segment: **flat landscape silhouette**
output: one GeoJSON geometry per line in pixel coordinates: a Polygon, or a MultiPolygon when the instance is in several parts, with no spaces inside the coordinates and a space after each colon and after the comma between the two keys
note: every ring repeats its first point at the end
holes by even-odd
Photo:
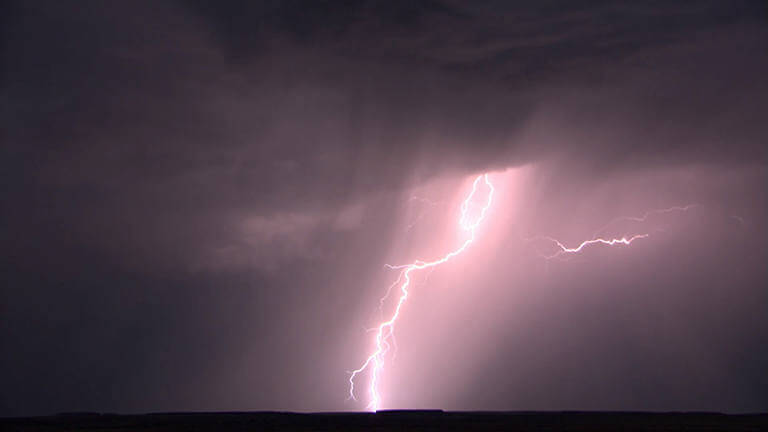
{"type": "Polygon", "coordinates": [[[404,430],[441,431],[484,431],[501,430],[524,431],[665,431],[675,430],[712,431],[768,431],[768,414],[727,414],[700,412],[680,412],[662,413],[640,412],[455,412],[436,410],[393,410],[374,413],[349,412],[345,413],[238,412],[200,413],[158,413],[131,415],[88,413],[68,413],[43,417],[11,418],[0,419],[0,429],[12,431],[61,431],[68,430],[113,431],[139,430],[146,431],[271,431],[400,431],[404,430]]]}

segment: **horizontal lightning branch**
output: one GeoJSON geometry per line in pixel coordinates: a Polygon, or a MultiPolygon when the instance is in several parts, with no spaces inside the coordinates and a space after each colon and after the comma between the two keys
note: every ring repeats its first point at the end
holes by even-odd
{"type": "Polygon", "coordinates": [[[625,245],[629,245],[634,241],[638,239],[647,238],[650,234],[638,234],[630,237],[625,237],[608,239],[598,238],[584,241],[574,248],[568,248],[559,241],[550,237],[544,237],[554,243],[555,243],[558,249],[554,254],[548,255],[544,255],[544,258],[549,259],[555,258],[564,254],[580,253],[585,247],[595,244],[602,244],[612,246],[619,244],[625,245]]]}
{"type": "Polygon", "coordinates": [[[649,210],[639,217],[633,216],[622,216],[614,219],[596,231],[592,239],[584,241],[574,247],[568,247],[558,240],[551,237],[542,237],[553,243],[557,249],[554,253],[547,255],[541,255],[546,259],[551,259],[563,256],[569,254],[575,254],[581,252],[589,246],[599,244],[610,246],[621,245],[628,246],[636,240],[648,238],[650,233],[635,234],[631,236],[625,236],[613,238],[607,238],[599,237],[598,234],[602,232],[614,223],[621,221],[646,222],[651,216],[656,215],[675,212],[683,212],[699,206],[696,204],[690,204],[683,206],[674,206],[667,208],[649,210]]]}

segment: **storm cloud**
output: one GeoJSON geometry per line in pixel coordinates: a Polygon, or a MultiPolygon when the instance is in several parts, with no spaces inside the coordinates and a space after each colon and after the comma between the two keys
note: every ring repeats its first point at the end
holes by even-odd
{"type": "Polygon", "coordinates": [[[418,254],[418,244],[403,240],[411,223],[448,225],[449,209],[408,200],[416,193],[448,202],[466,177],[482,172],[506,172],[519,185],[516,204],[507,196],[484,267],[466,267],[467,274],[435,274],[427,286],[484,285],[487,294],[468,310],[458,288],[441,300],[438,289],[413,302],[410,312],[430,310],[435,323],[448,316],[474,324],[474,334],[453,323],[426,329],[423,322],[404,323],[400,356],[392,379],[392,406],[467,409],[707,409],[725,411],[761,411],[768,400],[765,249],[768,82],[767,12],[762,2],[608,2],[464,3],[451,1],[275,2],[10,2],[3,10],[3,117],[2,174],[0,332],[1,415],[41,414],[68,410],[127,411],[267,409],[342,410],[363,408],[345,400],[347,372],[363,360],[374,309],[390,279],[381,264],[418,254]],[[599,251],[581,260],[544,264],[527,238],[547,234],[577,241],[618,216],[693,202],[697,210],[650,221],[666,233],[616,257],[599,251]],[[439,355],[460,360],[427,371],[439,355]]]}

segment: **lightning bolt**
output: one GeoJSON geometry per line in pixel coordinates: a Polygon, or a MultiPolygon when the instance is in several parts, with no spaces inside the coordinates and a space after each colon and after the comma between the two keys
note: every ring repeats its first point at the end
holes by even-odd
{"type": "MultiPolygon", "coordinates": [[[[384,265],[390,269],[400,270],[398,277],[388,288],[384,296],[379,300],[379,310],[382,311],[386,300],[395,288],[399,286],[400,294],[392,315],[370,331],[375,331],[375,348],[359,368],[350,372],[349,381],[349,398],[355,401],[355,383],[357,376],[370,369],[369,388],[370,402],[366,407],[376,412],[381,405],[381,396],[379,392],[379,384],[386,357],[390,351],[397,348],[394,332],[396,322],[409,295],[409,289],[412,284],[411,273],[429,268],[430,274],[436,267],[447,262],[467,249],[476,240],[476,230],[485,217],[493,201],[494,188],[489,179],[488,174],[482,174],[475,178],[470,192],[461,204],[459,223],[460,228],[469,234],[462,244],[456,249],[432,261],[417,260],[410,264],[398,265],[384,265]],[[476,220],[472,220],[469,215],[470,206],[481,182],[489,189],[487,199],[476,220]]],[[[557,249],[554,253],[542,256],[548,260],[569,254],[576,254],[593,245],[600,244],[608,246],[624,245],[628,246],[637,240],[648,238],[651,234],[643,233],[613,238],[603,238],[598,235],[612,225],[620,221],[646,222],[651,216],[666,213],[686,211],[699,205],[692,204],[684,206],[674,206],[669,208],[649,210],[641,216],[621,216],[610,221],[595,232],[591,239],[583,241],[575,247],[568,247],[560,241],[551,237],[540,237],[553,243],[557,249]]],[[[423,200],[415,197],[411,199],[423,200]]]]}
{"type": "Polygon", "coordinates": [[[612,246],[619,244],[625,245],[629,245],[635,240],[643,238],[647,238],[650,234],[638,234],[630,237],[612,238],[608,239],[596,238],[584,241],[574,248],[567,247],[557,240],[550,237],[545,237],[545,239],[549,240],[555,244],[560,249],[551,255],[544,255],[544,258],[549,259],[555,258],[564,254],[580,253],[585,247],[595,244],[602,244],[612,246]]]}
{"type": "Polygon", "coordinates": [[[376,412],[381,404],[381,397],[379,393],[378,386],[384,364],[385,357],[394,343],[394,328],[403,306],[409,295],[409,287],[411,283],[411,273],[426,269],[432,270],[436,267],[450,260],[463,252],[475,241],[477,228],[484,219],[493,199],[494,189],[487,173],[476,177],[472,185],[471,191],[460,206],[461,215],[459,221],[460,228],[470,234],[458,248],[433,261],[427,261],[417,260],[410,264],[391,266],[393,265],[385,265],[391,269],[401,270],[397,280],[390,287],[385,296],[380,302],[380,307],[391,291],[399,282],[400,294],[393,313],[389,319],[380,323],[376,328],[375,348],[360,367],[350,373],[349,382],[349,398],[355,400],[355,378],[365,370],[371,368],[369,387],[370,401],[367,407],[376,412]],[[487,199],[476,220],[472,220],[469,215],[469,208],[481,182],[488,188],[487,199]]]}
{"type": "Polygon", "coordinates": [[[683,206],[673,206],[668,208],[648,210],[641,216],[621,216],[610,221],[596,231],[592,239],[583,241],[577,247],[568,247],[558,240],[551,237],[542,237],[555,244],[558,250],[554,253],[549,255],[541,255],[546,259],[552,259],[567,254],[575,254],[580,252],[590,245],[601,244],[609,246],[622,245],[628,246],[636,240],[650,237],[649,233],[636,234],[631,236],[624,236],[617,238],[606,238],[598,237],[598,234],[602,232],[615,223],[621,221],[646,222],[648,218],[654,215],[676,212],[683,212],[699,206],[698,204],[691,204],[683,206]]]}

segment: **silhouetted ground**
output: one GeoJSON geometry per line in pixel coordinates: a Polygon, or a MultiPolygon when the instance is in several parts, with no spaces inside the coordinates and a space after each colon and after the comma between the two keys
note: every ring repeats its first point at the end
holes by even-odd
{"type": "Polygon", "coordinates": [[[697,431],[768,431],[768,414],[728,415],[713,413],[563,412],[454,412],[432,411],[386,411],[377,413],[320,413],[310,414],[267,412],[205,413],[163,413],[139,415],[124,415],[89,413],[63,414],[54,416],[0,419],[0,429],[4,431],[63,431],[68,430],[107,431],[267,431],[271,430],[302,431],[480,431],[488,430],[535,431],[670,431],[674,430],[697,431]]]}

